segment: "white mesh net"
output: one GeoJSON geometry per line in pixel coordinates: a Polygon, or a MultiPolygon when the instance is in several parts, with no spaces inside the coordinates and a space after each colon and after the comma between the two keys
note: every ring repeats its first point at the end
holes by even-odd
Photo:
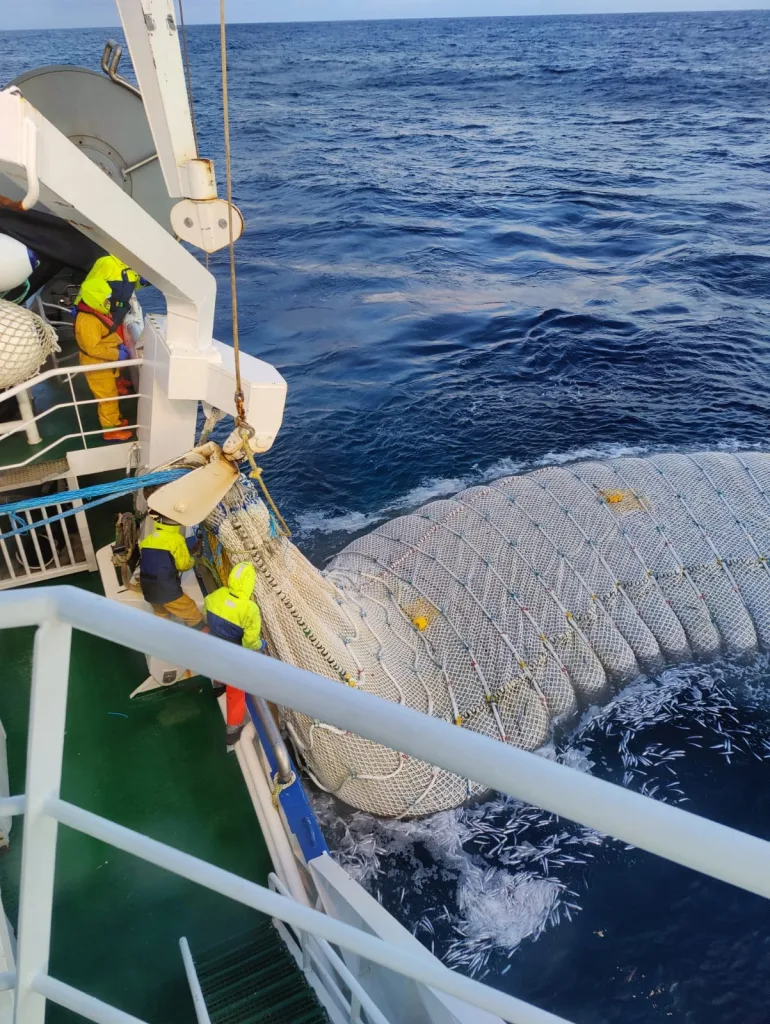
{"type": "MultiPolygon", "coordinates": [[[[206,524],[218,540],[222,567],[249,558],[258,570],[256,591],[271,651],[284,660],[516,746],[534,750],[545,742],[555,720],[605,697],[636,674],[658,670],[665,661],[749,654],[770,643],[770,454],[700,454],[618,459],[545,469],[468,490],[388,523],[345,548],[322,574],[289,541],[276,535],[268,511],[252,489],[237,484],[206,524]]],[[[285,708],[283,718],[303,762],[317,783],[349,804],[380,816],[411,816],[453,807],[480,792],[478,785],[285,708]]]]}
{"type": "Polygon", "coordinates": [[[51,354],[60,351],[55,330],[39,316],[22,306],[0,299],[0,389],[9,388],[26,381],[35,375],[51,354]]]}

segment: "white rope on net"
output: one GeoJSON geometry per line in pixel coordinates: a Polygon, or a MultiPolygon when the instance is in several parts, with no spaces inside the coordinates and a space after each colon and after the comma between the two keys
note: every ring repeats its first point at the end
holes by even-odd
{"type": "Polygon", "coordinates": [[[22,306],[0,299],[0,389],[6,389],[25,382],[35,375],[51,354],[60,351],[56,333],[52,326],[32,311],[22,306]]]}
{"type": "MultiPolygon", "coordinates": [[[[751,654],[770,645],[770,453],[656,455],[549,468],[469,490],[392,521],[352,543],[321,574],[276,528],[253,487],[237,484],[207,522],[231,563],[250,558],[257,570],[256,592],[271,653],[283,660],[526,750],[546,743],[554,727],[587,706],[599,703],[640,672],[656,672],[665,662],[751,654]]],[[[478,785],[285,708],[282,718],[302,762],[318,785],[353,806],[384,817],[411,817],[453,807],[480,793],[478,785]]]]}

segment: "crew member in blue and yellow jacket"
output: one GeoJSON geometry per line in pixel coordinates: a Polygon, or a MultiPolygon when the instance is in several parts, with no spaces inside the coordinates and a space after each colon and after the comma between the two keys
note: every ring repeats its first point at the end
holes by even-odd
{"type": "MultiPolygon", "coordinates": [[[[214,591],[205,598],[204,605],[208,630],[212,635],[254,651],[262,651],[265,646],[261,636],[261,611],[252,597],[257,576],[254,568],[249,562],[241,562],[234,566],[229,575],[227,585],[214,591]]],[[[246,712],[246,698],[244,692],[228,685],[226,689],[227,729],[227,746],[231,748],[237,741],[243,728],[246,712]]],[[[221,692],[221,684],[215,682],[215,692],[221,692]]]]}
{"type": "MultiPolygon", "coordinates": [[[[135,290],[145,282],[132,270],[115,256],[105,255],[96,261],[83,282],[77,297],[75,335],[80,352],[80,365],[115,362],[128,357],[122,326],[135,290]]],[[[110,441],[125,441],[131,438],[131,432],[125,429],[128,421],[121,418],[118,400],[118,369],[94,370],[84,375],[95,399],[108,399],[99,403],[97,408],[100,425],[105,430],[104,439],[110,441]]]]}
{"type": "Polygon", "coordinates": [[[152,605],[153,611],[157,616],[165,618],[175,617],[185,624],[199,630],[205,630],[202,614],[191,597],[183,592],[181,584],[181,574],[193,568],[195,563],[185,538],[181,535],[179,525],[156,514],[151,514],[154,521],[154,530],[140,541],[140,585],[145,600],[152,605]]]}

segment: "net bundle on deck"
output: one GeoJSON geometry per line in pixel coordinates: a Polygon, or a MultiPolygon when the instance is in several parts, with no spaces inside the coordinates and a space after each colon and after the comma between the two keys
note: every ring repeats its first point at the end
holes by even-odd
{"type": "Polygon", "coordinates": [[[25,307],[0,299],[0,389],[9,388],[26,381],[35,375],[51,354],[60,351],[55,331],[45,320],[25,307]]]}
{"type": "MultiPolygon", "coordinates": [[[[258,570],[256,591],[271,652],[283,660],[498,740],[531,750],[544,744],[556,720],[607,698],[616,688],[640,673],[658,671],[665,662],[749,654],[770,643],[770,454],[698,453],[595,461],[539,470],[470,489],[392,521],[347,546],[322,574],[289,541],[277,534],[267,510],[252,488],[237,484],[207,522],[229,564],[249,558],[258,570]]],[[[282,719],[308,772],[318,784],[351,805],[381,816],[417,816],[456,806],[481,791],[474,783],[285,708],[282,719]]]]}

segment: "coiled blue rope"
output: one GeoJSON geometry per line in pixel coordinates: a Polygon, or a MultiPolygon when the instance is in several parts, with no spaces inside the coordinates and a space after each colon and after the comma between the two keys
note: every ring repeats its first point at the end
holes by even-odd
{"type": "Polygon", "coordinates": [[[136,477],[128,477],[108,483],[95,485],[75,490],[55,493],[51,495],[21,500],[0,505],[0,516],[7,515],[13,523],[20,524],[14,529],[0,535],[0,541],[28,532],[39,527],[44,527],[63,519],[146,487],[158,486],[175,480],[188,473],[189,469],[173,469],[159,471],[136,477]],[[27,523],[18,513],[57,504],[69,503],[78,500],[83,501],[83,505],[69,509],[48,518],[27,523]]]}

